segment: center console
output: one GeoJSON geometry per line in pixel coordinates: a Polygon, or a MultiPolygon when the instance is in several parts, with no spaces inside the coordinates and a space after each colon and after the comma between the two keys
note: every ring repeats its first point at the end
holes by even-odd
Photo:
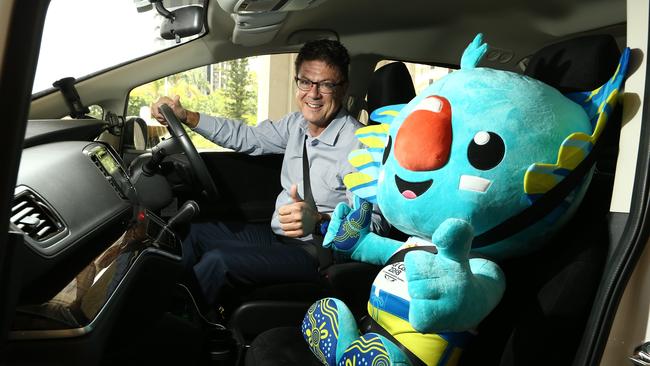
{"type": "Polygon", "coordinates": [[[110,302],[117,300],[116,293],[132,273],[133,268],[143,256],[159,256],[175,262],[180,262],[182,254],[181,243],[174,233],[166,227],[164,220],[145,210],[138,213],[136,221],[109,247],[93,260],[50,300],[40,304],[21,305],[17,307],[13,325],[9,337],[13,339],[44,339],[74,337],[86,334],[93,330],[99,317],[110,302]]]}

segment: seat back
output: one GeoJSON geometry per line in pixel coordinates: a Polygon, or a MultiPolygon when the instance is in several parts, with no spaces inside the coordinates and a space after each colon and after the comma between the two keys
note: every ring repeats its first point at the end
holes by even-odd
{"type": "MultiPolygon", "coordinates": [[[[611,169],[616,159],[617,137],[609,135],[601,143],[610,144],[598,158],[595,172],[585,197],[575,216],[545,247],[527,256],[499,263],[506,275],[507,287],[501,303],[479,326],[479,334],[463,355],[460,365],[488,364],[493,365],[544,365],[571,364],[583,334],[603,270],[608,246],[607,217],[613,184],[613,171],[602,172],[611,169]]],[[[542,48],[531,59],[525,73],[565,92],[591,90],[605,83],[615,71],[620,56],[620,52],[614,39],[608,35],[579,37],[542,48]]],[[[620,112],[613,114],[609,123],[620,124],[620,112]]],[[[610,131],[618,131],[618,127],[614,125],[610,131]]]]}
{"type": "Polygon", "coordinates": [[[614,38],[609,35],[591,35],[575,38],[547,46],[534,54],[530,59],[524,74],[542,81],[564,93],[591,90],[600,86],[611,77],[619,62],[620,52],[614,38]]]}
{"type": "MultiPolygon", "coordinates": [[[[369,115],[376,109],[384,106],[398,104],[407,103],[416,96],[411,76],[405,64],[401,62],[393,62],[376,69],[372,76],[367,92],[367,97],[366,108],[369,115]]],[[[369,124],[377,124],[377,122],[369,118],[369,124]]]]}

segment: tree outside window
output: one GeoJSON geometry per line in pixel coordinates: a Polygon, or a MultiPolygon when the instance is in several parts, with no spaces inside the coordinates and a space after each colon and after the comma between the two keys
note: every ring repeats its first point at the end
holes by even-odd
{"type": "MultiPolygon", "coordinates": [[[[256,124],[257,100],[257,82],[255,73],[250,70],[249,59],[238,59],[204,67],[197,68],[163,78],[138,87],[132,90],[129,97],[127,116],[140,116],[142,107],[148,107],[161,96],[166,96],[180,95],[184,108],[212,115],[239,120],[252,125],[256,124]]],[[[214,148],[218,146],[189,130],[189,135],[197,148],[214,148]]],[[[151,128],[149,132],[159,133],[164,129],[151,128]]],[[[154,125],[158,123],[149,119],[149,123],[154,125]]]]}

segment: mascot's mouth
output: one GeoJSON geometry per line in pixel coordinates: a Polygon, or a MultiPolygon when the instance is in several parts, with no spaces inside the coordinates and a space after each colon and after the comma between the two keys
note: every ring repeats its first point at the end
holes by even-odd
{"type": "Polygon", "coordinates": [[[426,192],[431,186],[434,180],[430,179],[422,182],[410,182],[406,181],[395,175],[395,180],[397,187],[399,191],[405,198],[410,199],[414,199],[426,192]]]}

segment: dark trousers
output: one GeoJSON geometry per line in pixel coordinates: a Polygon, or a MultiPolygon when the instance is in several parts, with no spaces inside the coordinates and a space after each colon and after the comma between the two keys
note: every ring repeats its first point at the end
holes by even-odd
{"type": "Polygon", "coordinates": [[[221,290],[226,286],[238,287],[245,286],[255,286],[279,283],[313,281],[318,280],[318,261],[302,247],[311,244],[275,235],[267,224],[233,223],[216,222],[192,224],[189,234],[183,242],[183,262],[186,269],[192,268],[195,276],[208,304],[216,304],[221,290]]]}

